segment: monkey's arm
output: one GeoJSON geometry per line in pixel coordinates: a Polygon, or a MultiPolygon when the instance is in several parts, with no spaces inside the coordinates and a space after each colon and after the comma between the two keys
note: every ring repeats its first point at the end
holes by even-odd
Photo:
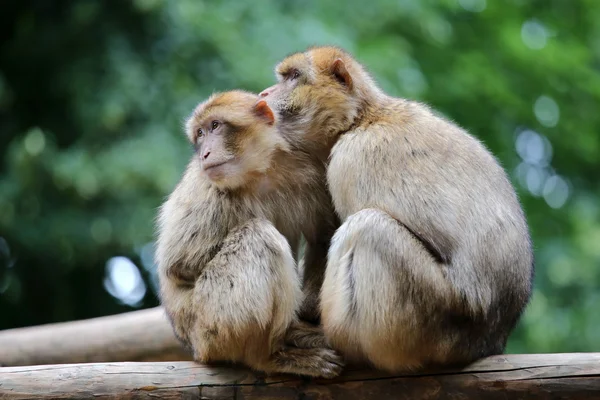
{"type": "Polygon", "coordinates": [[[194,188],[194,164],[190,163],[183,178],[169,198],[161,207],[158,218],[158,233],[156,255],[159,270],[179,286],[193,286],[205,266],[212,260],[222,247],[227,231],[227,227],[222,218],[226,213],[215,194],[202,179],[198,184],[200,188],[194,188]],[[189,200],[194,197],[194,201],[189,200]]]}
{"type": "Polygon", "coordinates": [[[180,286],[193,286],[207,264],[217,255],[223,244],[222,241],[208,248],[199,244],[197,247],[199,250],[194,257],[183,255],[176,261],[169,264],[166,268],[166,276],[180,286]]]}

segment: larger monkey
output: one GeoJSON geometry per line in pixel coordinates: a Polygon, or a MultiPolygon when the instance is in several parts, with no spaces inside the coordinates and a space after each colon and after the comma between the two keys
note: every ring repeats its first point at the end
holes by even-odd
{"type": "Polygon", "coordinates": [[[196,108],[186,125],[187,135],[196,150],[181,180],[161,209],[158,220],[157,254],[161,300],[178,338],[192,349],[196,361],[238,361],[265,372],[283,372],[312,376],[333,377],[341,372],[341,358],[327,346],[321,330],[301,323],[296,318],[302,298],[299,278],[295,268],[294,253],[301,234],[307,239],[306,263],[316,263],[317,269],[326,263],[320,245],[335,228],[333,209],[325,187],[323,163],[315,162],[304,152],[293,150],[274,126],[274,115],[264,101],[257,101],[259,96],[241,91],[234,91],[214,95],[196,108]]]}
{"type": "Polygon", "coordinates": [[[329,160],[327,179],[335,208],[343,223],[333,238],[321,294],[322,321],[324,329],[334,348],[343,352],[350,361],[368,361],[377,367],[392,371],[416,368],[427,365],[465,363],[478,358],[503,352],[507,340],[530,297],[533,272],[533,256],[527,224],[515,192],[502,168],[481,143],[458,126],[432,112],[424,104],[388,96],[380,90],[362,66],[343,50],[331,47],[317,47],[288,57],[275,67],[279,82],[260,94],[281,117],[279,127],[285,135],[305,144],[309,150],[329,160]]]}

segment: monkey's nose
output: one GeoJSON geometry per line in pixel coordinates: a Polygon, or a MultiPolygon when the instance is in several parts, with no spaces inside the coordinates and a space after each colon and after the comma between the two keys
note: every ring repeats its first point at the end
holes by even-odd
{"type": "Polygon", "coordinates": [[[261,97],[265,97],[269,95],[269,90],[267,89],[263,91],[258,95],[261,97]]]}
{"type": "Polygon", "coordinates": [[[207,151],[205,154],[204,152],[203,159],[208,159],[206,158],[210,155],[210,151],[207,151]]]}

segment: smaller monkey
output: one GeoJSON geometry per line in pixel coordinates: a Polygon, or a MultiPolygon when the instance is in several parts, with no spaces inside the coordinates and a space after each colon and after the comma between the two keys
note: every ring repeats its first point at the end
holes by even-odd
{"type": "MultiPolygon", "coordinates": [[[[194,359],[200,362],[223,361],[242,362],[255,369],[269,373],[289,373],[317,377],[335,377],[342,371],[342,361],[338,354],[329,348],[321,329],[299,321],[297,316],[303,299],[295,259],[299,238],[303,233],[309,246],[328,242],[320,236],[319,229],[326,225],[325,235],[335,231],[335,215],[325,184],[325,166],[321,163],[316,163],[305,152],[295,151],[275,127],[275,117],[269,106],[256,95],[242,91],[232,91],[213,95],[197,107],[186,124],[187,136],[196,150],[181,180],[160,210],[158,220],[157,257],[161,300],[177,337],[193,351],[194,359]]],[[[305,261],[324,268],[326,252],[309,250],[305,261]]]]}

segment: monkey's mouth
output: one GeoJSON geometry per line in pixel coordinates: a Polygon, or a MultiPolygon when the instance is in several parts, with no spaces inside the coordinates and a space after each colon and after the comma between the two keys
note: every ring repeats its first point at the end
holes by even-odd
{"type": "Polygon", "coordinates": [[[203,170],[207,171],[214,168],[221,166],[227,163],[229,161],[219,161],[221,162],[209,163],[203,163],[202,166],[203,170]]]}
{"type": "Polygon", "coordinates": [[[231,168],[230,161],[220,161],[211,163],[207,163],[202,166],[203,172],[211,181],[215,182],[219,182],[225,179],[232,173],[231,168]]]}

